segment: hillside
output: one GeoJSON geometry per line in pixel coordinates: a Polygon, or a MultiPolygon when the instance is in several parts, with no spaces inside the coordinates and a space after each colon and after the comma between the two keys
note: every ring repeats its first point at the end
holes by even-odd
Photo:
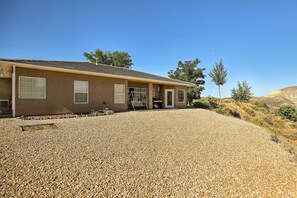
{"type": "Polygon", "coordinates": [[[283,105],[292,105],[296,107],[297,107],[297,86],[294,86],[285,88],[275,91],[271,92],[271,93],[264,97],[253,97],[252,101],[254,102],[265,103],[273,110],[283,105]]]}
{"type": "Polygon", "coordinates": [[[285,138],[291,142],[297,144],[297,122],[293,122],[289,120],[285,120],[274,114],[274,110],[264,103],[257,102],[253,102],[243,103],[237,102],[232,99],[226,99],[206,98],[202,98],[202,99],[194,101],[194,107],[209,109],[216,112],[224,115],[231,116],[247,121],[252,123],[266,128],[274,134],[281,136],[285,138]]]}

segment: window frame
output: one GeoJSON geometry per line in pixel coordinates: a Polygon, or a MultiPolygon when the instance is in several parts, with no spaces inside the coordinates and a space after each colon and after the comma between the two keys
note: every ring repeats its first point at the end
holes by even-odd
{"type": "Polygon", "coordinates": [[[31,100],[31,99],[33,100],[46,99],[46,91],[47,93],[46,89],[47,85],[46,87],[46,78],[42,77],[38,77],[24,76],[19,76],[18,81],[18,98],[21,99],[27,99],[31,100]],[[44,97],[22,97],[21,94],[21,78],[34,79],[43,79],[44,81],[44,97]]]}
{"type": "Polygon", "coordinates": [[[124,84],[114,84],[114,104],[125,104],[126,102],[126,85],[124,84]],[[116,99],[117,98],[116,95],[120,93],[117,93],[116,90],[116,86],[119,86],[117,85],[123,86],[123,90],[122,93],[124,96],[124,100],[121,102],[117,102],[116,99]]]}
{"type": "Polygon", "coordinates": [[[78,80],[74,80],[73,86],[74,98],[74,104],[88,104],[89,102],[89,82],[88,81],[78,80]],[[87,92],[76,92],[75,87],[75,82],[87,82],[87,92]],[[75,98],[76,99],[75,93],[76,94],[77,93],[86,93],[87,95],[87,101],[85,102],[76,102],[75,98]]]}
{"type": "Polygon", "coordinates": [[[178,89],[177,94],[177,99],[178,103],[185,103],[185,90],[183,89],[178,89]],[[179,91],[183,91],[183,96],[184,94],[183,101],[180,102],[179,99],[179,91]]]}

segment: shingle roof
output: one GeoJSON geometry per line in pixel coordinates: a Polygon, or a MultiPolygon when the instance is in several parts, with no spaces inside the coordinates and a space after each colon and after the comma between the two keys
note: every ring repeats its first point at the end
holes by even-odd
{"type": "Polygon", "coordinates": [[[138,71],[130,69],[112,66],[101,64],[96,65],[92,63],[88,62],[69,61],[47,60],[41,60],[19,59],[10,59],[0,58],[0,61],[5,61],[10,62],[27,64],[34,65],[42,67],[43,66],[55,68],[67,69],[70,70],[83,71],[97,73],[109,74],[123,76],[140,78],[145,79],[155,80],[158,81],[162,81],[179,84],[185,84],[195,86],[195,84],[183,81],[181,81],[169,78],[156,75],[138,71]]]}

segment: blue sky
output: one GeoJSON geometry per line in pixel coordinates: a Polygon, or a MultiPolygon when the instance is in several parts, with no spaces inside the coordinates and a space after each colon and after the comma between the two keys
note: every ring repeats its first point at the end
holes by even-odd
{"type": "MultiPolygon", "coordinates": [[[[226,97],[230,96],[230,90],[236,86],[237,81],[247,80],[256,96],[262,96],[274,90],[289,86],[297,85],[297,0],[246,0],[174,1],[138,1],[98,1],[28,0],[10,1],[0,0],[0,57],[7,58],[18,58],[64,60],[85,60],[82,52],[89,52],[99,48],[105,51],[127,51],[132,57],[134,63],[133,69],[165,76],[169,70],[175,69],[179,60],[193,60],[198,57],[201,61],[200,67],[206,68],[207,75],[214,64],[222,58],[225,66],[228,70],[228,82],[222,88],[222,96],[226,97]]],[[[207,76],[204,95],[218,96],[217,88],[207,76]]]]}

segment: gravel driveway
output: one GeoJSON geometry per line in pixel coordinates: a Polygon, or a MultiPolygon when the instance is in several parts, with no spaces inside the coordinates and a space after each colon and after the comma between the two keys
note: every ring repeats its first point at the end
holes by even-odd
{"type": "Polygon", "coordinates": [[[197,109],[187,109],[183,110],[170,110],[142,111],[119,113],[111,116],[38,121],[28,121],[17,119],[0,119],[1,132],[0,137],[0,196],[5,197],[58,197],[77,197],[122,196],[130,197],[149,196],[170,196],[179,197],[183,196],[228,197],[297,197],[297,164],[292,160],[292,156],[280,145],[270,140],[270,135],[266,130],[235,118],[226,117],[209,111],[197,109]],[[30,132],[22,132],[19,126],[36,123],[52,123],[56,123],[59,129],[30,132]]]}

